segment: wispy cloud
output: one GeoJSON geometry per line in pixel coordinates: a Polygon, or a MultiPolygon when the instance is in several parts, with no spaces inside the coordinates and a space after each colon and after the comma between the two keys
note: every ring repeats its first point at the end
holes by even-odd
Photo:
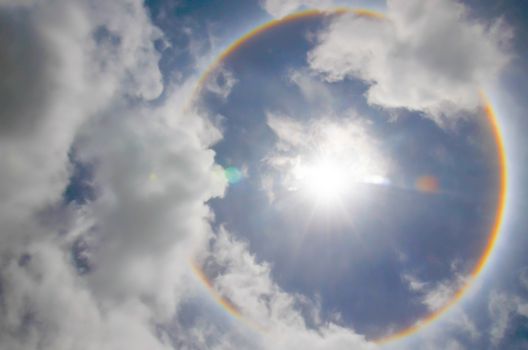
{"type": "Polygon", "coordinates": [[[410,274],[405,274],[402,278],[408,285],[410,290],[421,295],[421,301],[431,312],[439,309],[448,303],[454,296],[467,282],[467,278],[455,272],[454,278],[447,280],[440,281],[435,283],[423,281],[416,277],[410,274]]]}
{"type": "Polygon", "coordinates": [[[260,0],[261,6],[272,16],[280,18],[301,10],[309,9],[330,10],[340,7],[369,8],[382,8],[384,5],[384,1],[380,0],[260,0]]]}
{"type": "Polygon", "coordinates": [[[504,339],[511,324],[513,317],[520,316],[528,318],[528,301],[516,295],[506,292],[493,291],[490,295],[489,299],[488,308],[489,314],[492,320],[493,320],[490,331],[490,340],[493,345],[498,346],[501,344],[504,339]]]}
{"type": "MultiPolygon", "coordinates": [[[[213,282],[218,291],[240,309],[241,317],[240,322],[256,329],[260,335],[255,340],[254,348],[275,349],[289,349],[299,347],[310,350],[321,349],[374,349],[378,348],[375,344],[370,343],[351,329],[343,327],[331,322],[321,322],[318,317],[318,303],[307,299],[301,295],[287,293],[271,280],[271,266],[264,262],[259,263],[249,251],[247,245],[235,239],[223,228],[213,242],[212,247],[205,259],[209,265],[216,266],[216,275],[213,282]],[[307,320],[308,315],[312,315],[313,319],[307,320]]],[[[231,345],[236,348],[236,344],[231,345]]]]}
{"type": "Polygon", "coordinates": [[[206,86],[205,87],[207,90],[225,99],[228,97],[232,89],[237,82],[237,80],[232,72],[228,70],[223,67],[218,67],[212,74],[212,76],[208,77],[206,86]]]}
{"type": "Polygon", "coordinates": [[[288,0],[284,1],[278,0],[262,0],[261,3],[264,9],[273,16],[278,17],[283,17],[294,12],[299,10],[303,8],[327,8],[331,6],[335,6],[336,1],[332,0],[288,0]]]}

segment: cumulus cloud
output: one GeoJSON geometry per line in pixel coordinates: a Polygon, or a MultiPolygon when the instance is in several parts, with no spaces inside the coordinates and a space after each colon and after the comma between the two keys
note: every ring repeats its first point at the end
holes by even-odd
{"type": "Polygon", "coordinates": [[[78,128],[87,119],[106,107],[117,96],[155,97],[161,90],[161,76],[156,64],[158,56],[150,40],[160,35],[159,31],[149,25],[148,19],[140,3],[124,2],[110,4],[94,2],[57,2],[45,3],[23,6],[5,6],[0,9],[2,32],[0,36],[2,61],[0,68],[3,78],[0,86],[3,108],[0,116],[2,159],[0,190],[3,199],[0,211],[6,228],[4,236],[24,236],[29,229],[22,229],[22,223],[14,224],[12,229],[8,229],[9,223],[18,218],[23,222],[26,216],[48,204],[58,200],[68,180],[68,153],[78,128]],[[96,37],[97,31],[110,27],[116,42],[111,43],[103,36],[96,37]],[[112,55],[103,54],[112,47],[112,55]],[[119,19],[120,14],[126,14],[124,19],[119,19]]]}
{"type": "Polygon", "coordinates": [[[138,300],[124,300],[118,304],[102,306],[99,300],[93,296],[83,280],[76,275],[65,254],[54,243],[33,244],[26,248],[31,257],[22,264],[12,261],[2,264],[2,307],[3,316],[0,321],[1,347],[7,349],[19,350],[36,349],[141,349],[147,348],[156,349],[170,349],[169,345],[158,338],[150,329],[149,310],[138,300]]]}
{"type": "Polygon", "coordinates": [[[179,113],[177,108],[168,104],[158,109],[124,110],[85,130],[76,146],[78,158],[85,162],[98,164],[94,181],[99,193],[98,198],[84,207],[95,223],[84,233],[89,237],[96,237],[88,248],[95,264],[93,272],[86,277],[97,291],[117,297],[124,291],[153,300],[158,296],[164,299],[160,309],[168,311],[174,309],[172,293],[173,277],[178,275],[179,265],[189,257],[193,245],[199,246],[209,233],[209,208],[204,203],[211,198],[223,194],[225,180],[219,167],[214,164],[214,153],[206,148],[220,135],[211,131],[213,127],[196,115],[179,113]],[[183,251],[175,244],[182,244],[188,252],[183,251]]]}
{"type": "Polygon", "coordinates": [[[434,0],[420,1],[389,0],[387,4],[386,19],[382,20],[348,15],[340,17],[319,34],[318,45],[308,54],[308,61],[312,69],[323,74],[328,81],[336,81],[351,77],[362,79],[370,85],[366,94],[369,103],[391,109],[400,108],[424,112],[440,124],[446,124],[447,118],[475,111],[479,106],[479,90],[491,84],[509,60],[508,48],[511,32],[500,19],[491,23],[483,23],[471,18],[468,9],[460,3],[452,0],[439,2],[434,0]]]}
{"type": "Polygon", "coordinates": [[[142,1],[126,0],[109,2],[96,0],[2,3],[0,10],[0,73],[4,78],[0,83],[3,108],[0,112],[1,154],[0,183],[2,232],[0,236],[0,303],[3,316],[0,322],[0,348],[12,349],[172,349],[170,338],[157,328],[172,317],[186,288],[187,259],[210,233],[207,199],[223,194],[225,180],[216,169],[213,152],[208,147],[222,135],[203,118],[181,108],[192,83],[180,87],[155,104],[148,102],[159,96],[163,89],[155,41],[162,38],[162,33],[151,23],[142,1]],[[86,180],[94,195],[84,203],[66,203],[63,194],[78,163],[92,168],[93,178],[86,180]]]}

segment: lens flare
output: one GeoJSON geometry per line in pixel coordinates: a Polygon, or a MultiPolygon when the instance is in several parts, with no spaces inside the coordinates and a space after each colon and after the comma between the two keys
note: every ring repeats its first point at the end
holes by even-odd
{"type": "Polygon", "coordinates": [[[419,191],[427,193],[435,193],[439,191],[440,185],[438,180],[435,176],[429,175],[425,175],[427,176],[422,176],[417,179],[416,183],[416,187],[419,191]]]}
{"type": "Polygon", "coordinates": [[[229,184],[235,184],[241,181],[243,177],[243,174],[241,170],[235,167],[231,166],[224,169],[224,174],[229,184]]]}

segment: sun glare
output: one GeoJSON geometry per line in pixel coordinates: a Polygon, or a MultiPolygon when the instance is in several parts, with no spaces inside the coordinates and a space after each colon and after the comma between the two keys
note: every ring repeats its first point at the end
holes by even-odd
{"type": "Polygon", "coordinates": [[[343,166],[336,161],[325,159],[310,164],[298,166],[296,170],[296,177],[300,182],[305,192],[308,193],[319,201],[326,203],[333,203],[342,196],[349,190],[350,183],[347,179],[347,172],[344,166],[343,166]]]}
{"type": "Polygon", "coordinates": [[[345,204],[352,200],[360,199],[368,188],[360,184],[385,185],[389,183],[387,176],[390,164],[377,148],[377,139],[369,134],[369,128],[354,118],[336,120],[324,117],[309,121],[307,126],[300,121],[286,117],[271,117],[268,121],[269,125],[278,137],[277,144],[274,151],[265,159],[279,175],[282,188],[288,191],[296,191],[304,199],[314,203],[332,207],[336,205],[345,204]]]}

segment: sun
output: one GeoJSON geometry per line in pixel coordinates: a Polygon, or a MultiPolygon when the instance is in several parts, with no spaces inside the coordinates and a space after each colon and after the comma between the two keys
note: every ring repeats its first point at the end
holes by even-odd
{"type": "Polygon", "coordinates": [[[272,152],[264,158],[270,167],[271,174],[265,188],[274,188],[269,183],[275,178],[279,180],[280,189],[289,192],[296,192],[302,202],[312,202],[317,207],[325,206],[333,208],[359,202],[368,191],[369,185],[382,185],[388,183],[389,163],[386,156],[379,150],[377,138],[370,133],[369,125],[354,117],[340,119],[324,116],[307,121],[281,116],[270,116],[267,124],[276,134],[277,142],[272,152]]]}
{"type": "Polygon", "coordinates": [[[299,164],[294,170],[294,174],[300,184],[301,190],[305,193],[309,195],[314,199],[324,204],[332,204],[336,202],[350,191],[351,182],[347,174],[350,172],[345,165],[334,159],[328,158],[323,158],[307,164],[299,164]]]}

